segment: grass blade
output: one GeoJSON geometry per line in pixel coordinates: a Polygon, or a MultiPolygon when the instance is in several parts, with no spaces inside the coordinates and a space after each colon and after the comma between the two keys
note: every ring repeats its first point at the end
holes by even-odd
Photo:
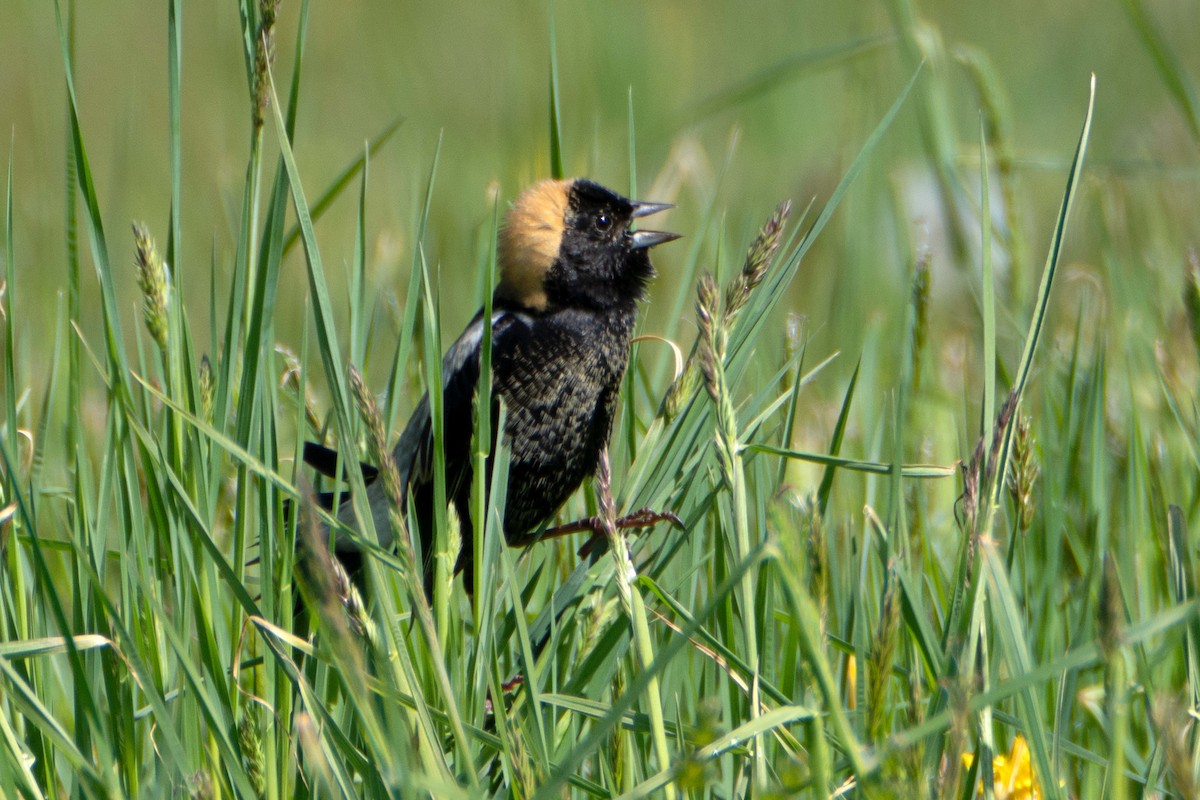
{"type": "Polygon", "coordinates": [[[550,174],[553,179],[563,179],[565,175],[562,150],[561,109],[559,98],[559,80],[555,26],[553,12],[553,2],[550,7],[549,42],[549,122],[550,174]]]}

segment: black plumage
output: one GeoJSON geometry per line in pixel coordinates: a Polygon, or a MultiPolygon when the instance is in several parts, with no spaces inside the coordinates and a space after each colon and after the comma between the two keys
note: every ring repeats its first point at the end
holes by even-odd
{"type": "MultiPolygon", "coordinates": [[[[511,452],[503,533],[509,546],[524,546],[534,541],[540,528],[596,468],[599,455],[609,439],[620,385],[627,366],[638,304],[654,271],[648,255],[649,247],[677,238],[676,234],[630,230],[635,220],[670,206],[631,201],[589,180],[535,183],[513,203],[498,243],[500,279],[494,295],[491,321],[493,394],[505,399],[507,418],[504,433],[511,452]]],[[[484,322],[482,310],[445,354],[442,365],[444,413],[443,440],[447,496],[459,515],[462,544],[455,571],[463,570],[468,592],[473,585],[473,533],[469,503],[473,474],[470,443],[484,322]]],[[[427,394],[417,406],[394,451],[403,490],[411,500],[425,564],[425,588],[432,593],[431,551],[433,546],[435,507],[431,419],[427,394]]],[[[382,545],[392,545],[385,497],[379,483],[371,480],[367,491],[382,545]]],[[[328,450],[310,444],[304,459],[326,475],[334,469],[328,450]]],[[[336,553],[352,570],[360,557],[348,542],[337,546],[336,553]]],[[[499,403],[493,402],[492,413],[495,421],[499,403]]]]}

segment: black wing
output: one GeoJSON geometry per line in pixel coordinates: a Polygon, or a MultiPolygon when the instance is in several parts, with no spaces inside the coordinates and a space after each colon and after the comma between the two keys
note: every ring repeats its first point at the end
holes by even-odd
{"type": "MultiPolygon", "coordinates": [[[[337,450],[312,442],[305,442],[303,450],[303,461],[321,475],[328,478],[335,478],[339,454],[337,450]]],[[[369,484],[375,480],[378,474],[377,468],[365,463],[360,463],[359,467],[365,483],[369,484]]]]}
{"type": "MultiPolygon", "coordinates": [[[[469,552],[471,532],[468,505],[472,474],[471,447],[474,399],[479,377],[479,360],[483,331],[483,319],[481,311],[447,351],[442,362],[443,401],[443,453],[446,470],[446,497],[458,507],[465,552],[469,552]]],[[[402,493],[407,503],[410,497],[415,508],[423,553],[428,557],[432,545],[434,510],[434,469],[432,423],[427,393],[417,405],[393,452],[399,474],[402,493]]],[[[493,353],[509,352],[530,335],[532,319],[520,312],[500,311],[492,315],[493,353]]],[[[389,549],[394,543],[390,524],[387,518],[388,506],[382,483],[374,479],[374,469],[364,465],[364,480],[367,484],[367,495],[380,545],[389,549]]],[[[305,448],[305,461],[320,473],[331,477],[336,470],[337,451],[308,443],[305,448]]],[[[347,524],[353,524],[353,513],[348,502],[343,502],[339,515],[347,524]]],[[[336,548],[340,556],[353,553],[353,543],[343,538],[336,548]]],[[[498,406],[493,400],[493,421],[498,406]]]]}
{"type": "MultiPolygon", "coordinates": [[[[482,314],[479,314],[450,348],[443,359],[443,455],[446,473],[445,484],[447,500],[454,503],[459,517],[463,548],[456,569],[461,569],[470,557],[472,536],[469,508],[469,497],[473,474],[471,443],[474,431],[474,405],[479,376],[483,328],[482,314]]],[[[435,507],[434,445],[428,394],[416,408],[394,452],[406,496],[412,498],[422,547],[427,563],[433,542],[435,507]]],[[[492,317],[493,353],[508,352],[529,334],[532,321],[525,315],[513,312],[495,312],[492,317]]],[[[493,429],[498,404],[492,400],[493,429]]],[[[431,576],[426,573],[427,589],[431,576]]],[[[381,514],[375,508],[377,521],[381,514]]]]}

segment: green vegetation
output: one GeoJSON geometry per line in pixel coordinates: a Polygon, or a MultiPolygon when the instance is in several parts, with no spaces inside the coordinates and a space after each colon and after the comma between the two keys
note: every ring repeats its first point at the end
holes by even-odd
{"type": "MultiPolygon", "coordinates": [[[[1200,616],[1195,598],[1200,539],[1200,133],[1194,11],[1143,5],[973,9],[893,0],[876,8],[534,3],[524,8],[250,2],[103,9],[20,0],[0,11],[0,120],[9,131],[0,288],[0,788],[21,796],[823,797],[828,796],[1029,797],[1013,786],[1033,776],[1041,798],[1197,794],[1200,616]],[[507,550],[498,529],[507,462],[498,454],[491,498],[476,486],[475,603],[457,582],[427,603],[409,550],[372,551],[361,595],[335,569],[313,569],[302,590],[294,554],[317,523],[298,456],[305,438],[336,444],[344,461],[380,462],[425,386],[438,383],[442,349],[489,296],[503,205],[531,180],[556,172],[587,175],[639,198],[678,204],[662,225],[688,238],[654,252],[659,275],[644,317],[610,454],[596,480],[567,505],[562,520],[649,508],[676,512],[684,527],[608,533],[609,551],[579,558],[576,539],[507,550]]],[[[439,568],[454,564],[455,520],[439,529],[439,568]]],[[[349,470],[349,489],[368,528],[361,475],[349,470]]]]}

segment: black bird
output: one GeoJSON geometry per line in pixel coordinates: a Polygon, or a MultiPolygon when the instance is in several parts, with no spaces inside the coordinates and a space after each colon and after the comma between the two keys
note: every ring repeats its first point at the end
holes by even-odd
{"type": "MultiPolygon", "coordinates": [[[[666,204],[631,201],[587,179],[539,181],[512,204],[498,242],[499,282],[494,292],[492,320],[492,395],[503,397],[508,411],[504,433],[511,452],[503,535],[510,546],[525,546],[537,540],[541,527],[596,468],[599,456],[609,439],[621,382],[628,363],[637,307],[654,272],[647,252],[650,247],[679,238],[675,233],[630,229],[635,220],[672,207],[666,204]]],[[[468,592],[474,587],[470,496],[473,474],[470,442],[484,321],[481,310],[446,353],[442,362],[444,415],[443,440],[447,498],[457,510],[462,542],[455,571],[463,571],[468,592]]],[[[431,419],[428,394],[420,401],[394,451],[402,490],[412,503],[424,561],[425,590],[432,597],[435,502],[431,419]]],[[[369,467],[364,470],[377,533],[384,547],[393,545],[383,487],[369,467]]],[[[335,472],[336,452],[310,443],[305,450],[305,461],[327,476],[335,472]]],[[[345,536],[334,550],[352,573],[362,558],[345,536]]],[[[627,527],[642,527],[674,516],[640,512],[625,519],[627,527]]],[[[562,527],[561,532],[591,528],[585,523],[562,527]]],[[[497,420],[499,402],[493,401],[493,421],[497,420]]]]}

